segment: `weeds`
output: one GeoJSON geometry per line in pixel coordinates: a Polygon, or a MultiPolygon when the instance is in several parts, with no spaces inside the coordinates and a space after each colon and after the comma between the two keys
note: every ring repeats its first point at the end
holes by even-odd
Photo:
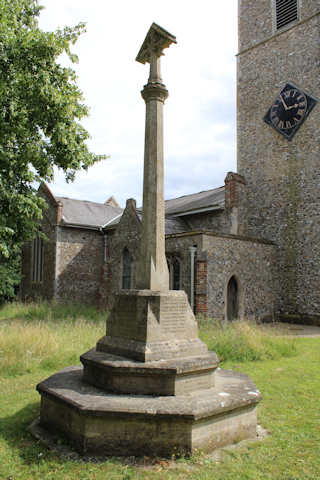
{"type": "Polygon", "coordinates": [[[4,321],[17,320],[17,319],[32,323],[38,320],[39,321],[47,322],[54,321],[71,322],[83,317],[88,321],[99,322],[106,319],[106,313],[99,311],[94,307],[80,304],[74,304],[52,303],[43,301],[29,303],[15,302],[4,304],[0,310],[0,324],[4,321]]]}
{"type": "Polygon", "coordinates": [[[209,349],[214,350],[217,354],[222,362],[227,360],[232,361],[251,361],[271,359],[277,359],[281,357],[288,357],[296,355],[297,351],[295,338],[287,338],[279,336],[276,331],[271,332],[265,330],[253,322],[240,321],[228,322],[228,323],[210,320],[206,320],[201,322],[200,333],[201,339],[207,344],[209,349]]]}
{"type": "Polygon", "coordinates": [[[79,364],[79,355],[86,349],[92,348],[96,342],[104,333],[106,314],[102,314],[93,308],[89,307],[55,304],[50,305],[47,301],[29,304],[15,303],[7,305],[0,310],[0,374],[5,377],[15,376],[33,372],[41,368],[46,370],[57,367],[61,367],[71,364],[79,364]]]}
{"type": "Polygon", "coordinates": [[[160,459],[151,462],[145,457],[140,463],[111,457],[102,462],[86,461],[77,462],[59,457],[30,436],[26,429],[39,414],[39,396],[35,389],[37,383],[63,367],[79,362],[79,355],[94,345],[99,337],[105,333],[105,314],[86,307],[76,306],[50,305],[46,303],[25,305],[16,303],[0,308],[0,417],[0,479],[43,480],[63,479],[74,480],[170,480],[249,480],[314,480],[319,478],[320,465],[319,452],[319,412],[320,378],[319,338],[300,338],[296,339],[280,337],[251,323],[235,322],[226,325],[208,321],[201,325],[200,332],[210,349],[216,350],[223,361],[228,359],[227,368],[236,368],[250,375],[263,395],[263,399],[258,408],[258,422],[271,433],[263,442],[255,442],[224,453],[217,457],[195,452],[190,458],[182,457],[170,462],[160,459]]]}

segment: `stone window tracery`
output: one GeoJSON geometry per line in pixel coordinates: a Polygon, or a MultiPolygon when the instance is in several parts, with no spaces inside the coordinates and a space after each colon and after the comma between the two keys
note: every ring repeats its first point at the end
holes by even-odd
{"type": "Polygon", "coordinates": [[[38,236],[33,239],[32,244],[32,283],[41,283],[43,280],[43,275],[44,253],[44,248],[43,239],[38,236]]]}
{"type": "Polygon", "coordinates": [[[181,289],[180,284],[181,283],[180,278],[181,269],[180,266],[180,259],[176,257],[167,257],[167,261],[169,273],[169,289],[172,290],[179,290],[181,289]]]}
{"type": "Polygon", "coordinates": [[[125,247],[123,251],[122,260],[122,289],[131,289],[132,271],[132,258],[128,249],[125,247]]]}

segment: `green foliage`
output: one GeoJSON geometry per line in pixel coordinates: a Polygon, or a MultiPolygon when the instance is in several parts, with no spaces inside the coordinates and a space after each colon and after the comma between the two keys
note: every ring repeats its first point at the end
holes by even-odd
{"type": "Polygon", "coordinates": [[[227,360],[240,361],[251,361],[273,359],[292,356],[296,354],[296,340],[293,338],[285,338],[278,335],[276,331],[272,332],[259,326],[253,322],[238,321],[230,322],[221,322],[208,319],[201,323],[200,332],[200,336],[207,344],[209,349],[214,350],[218,355],[222,362],[227,360]]]}
{"type": "Polygon", "coordinates": [[[80,123],[81,119],[88,115],[88,109],[83,103],[82,93],[77,86],[75,72],[70,68],[63,67],[58,60],[61,54],[66,53],[72,62],[77,62],[77,57],[71,53],[70,47],[84,30],[84,25],[80,24],[73,28],[66,27],[55,32],[44,32],[39,29],[37,19],[41,9],[37,0],[0,0],[0,254],[1,276],[7,277],[7,281],[2,281],[0,295],[11,296],[17,273],[14,260],[19,254],[22,243],[34,236],[45,205],[43,200],[36,195],[35,182],[52,180],[54,165],[63,170],[67,180],[72,180],[77,170],[86,169],[105,156],[97,156],[89,151],[86,142],[90,136],[80,123]]]}
{"type": "Polygon", "coordinates": [[[8,259],[3,258],[0,264],[0,302],[10,298],[14,297],[15,293],[15,288],[20,282],[20,277],[19,273],[20,265],[20,253],[18,250],[15,257],[8,259]]]}

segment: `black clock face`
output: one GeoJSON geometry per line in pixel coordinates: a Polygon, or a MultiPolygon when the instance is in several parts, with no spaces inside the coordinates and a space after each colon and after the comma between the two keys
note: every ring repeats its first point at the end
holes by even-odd
{"type": "Polygon", "coordinates": [[[296,132],[316,103],[316,100],[305,92],[298,88],[288,83],[281,91],[268,111],[264,118],[264,121],[272,126],[283,135],[290,140],[296,132]]]}

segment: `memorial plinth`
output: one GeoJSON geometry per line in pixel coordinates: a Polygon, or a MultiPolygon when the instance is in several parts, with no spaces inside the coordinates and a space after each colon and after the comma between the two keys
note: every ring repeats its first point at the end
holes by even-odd
{"type": "Polygon", "coordinates": [[[197,325],[186,295],[184,291],[169,291],[163,292],[147,290],[128,290],[122,292],[117,296],[115,305],[107,321],[107,335],[97,343],[97,350],[125,356],[141,362],[201,355],[207,353],[207,346],[199,340],[197,332],[197,325]]]}
{"type": "Polygon", "coordinates": [[[149,31],[137,57],[137,62],[150,64],[150,76],[142,92],[146,107],[142,232],[141,249],[136,290],[122,290],[117,296],[107,321],[106,335],[99,340],[94,348],[80,356],[83,367],[69,367],[40,383],[37,388],[41,396],[40,422],[37,428],[37,434],[42,431],[63,433],[80,453],[111,455],[170,455],[174,453],[191,453],[196,447],[208,451],[220,446],[254,436],[256,431],[256,406],[261,397],[249,377],[218,369],[219,360],[215,352],[208,352],[206,345],[198,338],[197,323],[184,291],[170,291],[165,249],[165,234],[163,146],[163,104],[168,95],[160,74],[160,59],[164,49],[177,42],[173,36],[154,23],[149,31]]]}

